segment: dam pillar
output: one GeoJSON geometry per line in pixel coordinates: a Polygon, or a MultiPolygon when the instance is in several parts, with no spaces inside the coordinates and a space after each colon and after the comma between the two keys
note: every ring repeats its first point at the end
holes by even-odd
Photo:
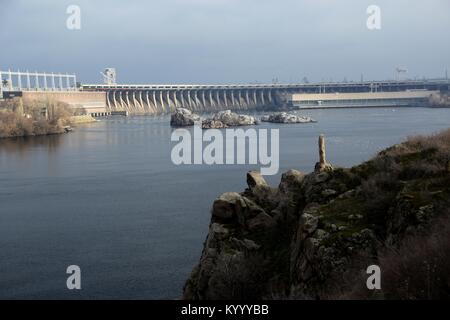
{"type": "Polygon", "coordinates": [[[182,90],[180,91],[181,103],[181,107],[185,108],[185,103],[184,94],[184,90],[182,90]]]}
{"type": "Polygon", "coordinates": [[[194,90],[194,102],[196,110],[198,110],[201,105],[200,101],[198,97],[198,90],[194,90]]]}
{"type": "Polygon", "coordinates": [[[241,109],[242,107],[242,92],[239,88],[238,93],[238,108],[241,109]]]}
{"type": "Polygon", "coordinates": [[[210,107],[214,107],[212,94],[212,90],[210,90],[208,91],[209,95],[209,103],[210,107]]]}
{"type": "Polygon", "coordinates": [[[126,110],[124,104],[123,92],[121,91],[119,91],[119,96],[120,106],[123,111],[125,111],[126,110]]]}
{"type": "Polygon", "coordinates": [[[145,112],[147,108],[145,108],[145,104],[143,100],[142,93],[143,93],[142,90],[139,90],[138,101],[140,104],[142,110],[140,111],[145,112]]]}
{"type": "Polygon", "coordinates": [[[179,101],[177,96],[179,92],[178,90],[174,90],[174,94],[175,106],[177,109],[179,106],[179,101]]]}
{"type": "Polygon", "coordinates": [[[221,103],[219,93],[220,93],[219,90],[216,90],[216,97],[217,105],[220,109],[221,106],[221,103]]]}
{"type": "Polygon", "coordinates": [[[130,101],[129,92],[130,91],[126,91],[126,101],[127,109],[130,113],[132,110],[132,106],[130,101]]]}
{"type": "Polygon", "coordinates": [[[132,98],[132,107],[134,111],[134,112],[138,112],[141,107],[139,104],[138,97],[137,99],[139,91],[134,90],[131,92],[132,98]]]}
{"type": "Polygon", "coordinates": [[[164,112],[165,111],[165,107],[163,97],[163,92],[161,89],[159,92],[159,97],[161,109],[161,112],[164,112]]]}
{"type": "Polygon", "coordinates": [[[149,97],[149,92],[147,89],[145,92],[145,102],[147,107],[146,109],[153,113],[153,109],[150,102],[149,97]]]}
{"type": "Polygon", "coordinates": [[[109,111],[111,110],[111,106],[110,99],[111,94],[110,92],[106,92],[106,102],[107,110],[109,111]]]}
{"type": "Polygon", "coordinates": [[[187,99],[188,109],[192,110],[192,102],[190,92],[190,90],[187,90],[187,97],[186,97],[187,99]]]}
{"type": "Polygon", "coordinates": [[[206,104],[205,94],[205,90],[203,89],[201,90],[202,104],[203,110],[206,110],[207,109],[206,104]]]}
{"type": "Polygon", "coordinates": [[[158,107],[156,99],[156,90],[151,90],[152,98],[153,105],[155,113],[159,112],[158,111],[158,107]]]}
{"type": "Polygon", "coordinates": [[[235,105],[234,90],[232,89],[230,90],[231,98],[231,104],[234,108],[236,104],[235,105]]]}
{"type": "Polygon", "coordinates": [[[166,102],[167,100],[168,111],[170,111],[172,106],[170,98],[170,91],[168,90],[166,90],[165,94],[166,102]]]}
{"type": "Polygon", "coordinates": [[[117,110],[117,103],[116,96],[116,92],[114,89],[112,92],[113,105],[113,109],[114,111],[117,110]]]}
{"type": "Polygon", "coordinates": [[[227,94],[228,90],[226,89],[224,89],[223,92],[224,104],[227,109],[228,107],[227,94]]]}

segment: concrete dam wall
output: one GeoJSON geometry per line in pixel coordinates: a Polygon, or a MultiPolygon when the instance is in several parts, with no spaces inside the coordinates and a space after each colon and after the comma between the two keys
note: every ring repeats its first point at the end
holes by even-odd
{"type": "Polygon", "coordinates": [[[113,112],[126,111],[131,114],[158,114],[171,112],[179,107],[186,108],[196,112],[210,112],[227,109],[238,110],[245,110],[274,107],[281,103],[281,98],[276,90],[253,89],[241,90],[224,89],[216,90],[198,89],[200,90],[170,90],[136,89],[131,90],[123,89],[114,89],[106,91],[106,103],[108,110],[113,112]]]}
{"type": "Polygon", "coordinates": [[[446,79],[432,80],[379,81],[336,83],[287,84],[259,84],[237,85],[94,85],[84,84],[81,90],[92,92],[104,92],[106,96],[106,107],[109,112],[126,112],[130,114],[156,114],[172,112],[176,107],[183,107],[199,113],[206,112],[213,112],[226,109],[236,110],[273,109],[293,104],[293,94],[303,94],[317,100],[322,99],[322,94],[349,93],[369,93],[375,95],[383,93],[406,92],[413,90],[434,91],[449,91],[450,81],[446,79]]]}

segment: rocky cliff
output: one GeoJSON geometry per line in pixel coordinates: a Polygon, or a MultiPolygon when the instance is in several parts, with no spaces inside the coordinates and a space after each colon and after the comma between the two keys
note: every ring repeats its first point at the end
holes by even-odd
{"type": "Polygon", "coordinates": [[[413,299],[450,298],[450,221],[449,217],[450,193],[450,130],[430,137],[416,137],[381,152],[371,160],[349,169],[333,167],[326,163],[323,137],[320,152],[321,158],[314,172],[307,174],[294,170],[284,173],[277,188],[270,187],[257,172],[248,172],[247,177],[248,188],[242,193],[230,192],[222,195],[213,202],[211,222],[200,260],[185,284],[183,298],[188,299],[329,299],[356,298],[413,299]],[[366,267],[374,264],[379,265],[382,273],[382,290],[369,291],[366,286],[366,267]]]}

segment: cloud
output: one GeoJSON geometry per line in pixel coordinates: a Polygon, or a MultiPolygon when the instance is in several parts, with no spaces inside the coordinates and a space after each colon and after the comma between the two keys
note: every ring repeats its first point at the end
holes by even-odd
{"type": "Polygon", "coordinates": [[[132,1],[106,0],[2,0],[0,7],[0,36],[7,49],[0,50],[1,67],[51,71],[76,72],[84,82],[100,81],[99,71],[108,66],[116,66],[121,82],[216,83],[268,81],[277,76],[281,81],[298,81],[306,76],[312,80],[331,79],[359,79],[361,72],[368,78],[392,78],[394,69],[398,64],[408,67],[411,76],[440,76],[450,64],[450,44],[444,40],[450,27],[448,1],[413,2],[404,0],[393,1],[377,0],[382,10],[382,30],[370,31],[366,29],[366,8],[373,2],[364,0],[344,0],[340,1],[320,0],[175,0],[132,1]],[[82,12],[82,29],[78,31],[66,30],[66,7],[71,4],[80,5],[82,12]]]}

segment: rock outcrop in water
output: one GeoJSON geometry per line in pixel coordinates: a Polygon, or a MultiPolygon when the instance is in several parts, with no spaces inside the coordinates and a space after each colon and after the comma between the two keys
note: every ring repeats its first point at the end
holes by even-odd
{"type": "Polygon", "coordinates": [[[428,102],[430,106],[435,107],[450,107],[450,96],[449,92],[440,92],[438,93],[434,93],[430,95],[428,102]]]}
{"type": "Polygon", "coordinates": [[[307,123],[316,122],[316,121],[309,117],[305,116],[301,116],[290,113],[282,112],[278,113],[276,113],[269,115],[262,116],[261,119],[262,122],[281,123],[307,123]]]}
{"type": "Polygon", "coordinates": [[[350,169],[334,168],[326,162],[323,137],[320,143],[320,159],[314,172],[306,174],[293,170],[284,173],[277,188],[270,187],[258,172],[247,173],[248,188],[243,193],[227,192],[214,201],[209,231],[199,263],[194,269],[184,288],[184,299],[380,299],[450,299],[450,186],[450,130],[431,137],[417,137],[382,151],[373,159],[350,169]],[[366,286],[367,276],[366,270],[369,265],[378,265],[382,271],[382,290],[368,290],[366,286]]]}
{"type": "Polygon", "coordinates": [[[257,124],[257,120],[253,116],[237,114],[232,112],[231,110],[224,110],[226,111],[221,111],[215,114],[211,119],[207,119],[203,121],[202,126],[204,129],[219,128],[223,128],[237,126],[244,126],[253,125],[257,124]]]}
{"type": "Polygon", "coordinates": [[[196,121],[200,121],[201,120],[200,116],[195,114],[191,111],[187,109],[183,108],[177,108],[173,114],[171,116],[170,125],[174,127],[180,127],[193,126],[196,121]]]}
{"type": "Polygon", "coordinates": [[[222,122],[217,120],[210,119],[206,119],[202,121],[202,128],[205,129],[218,129],[227,128],[228,126],[222,122]]]}

